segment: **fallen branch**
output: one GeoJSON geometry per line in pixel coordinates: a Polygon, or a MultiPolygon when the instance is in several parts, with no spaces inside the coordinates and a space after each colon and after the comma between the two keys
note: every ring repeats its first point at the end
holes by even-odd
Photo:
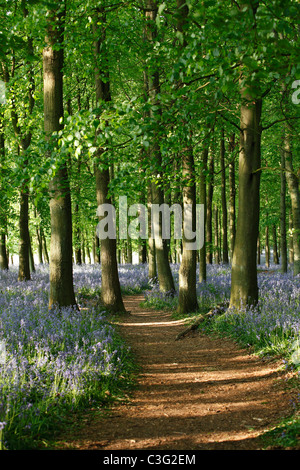
{"type": "Polygon", "coordinates": [[[196,330],[200,324],[208,318],[216,315],[220,315],[224,313],[227,309],[229,306],[229,301],[226,301],[221,303],[214,307],[205,314],[203,316],[202,314],[197,317],[196,321],[195,321],[187,328],[176,336],[176,341],[180,339],[181,339],[192,331],[196,330]]]}

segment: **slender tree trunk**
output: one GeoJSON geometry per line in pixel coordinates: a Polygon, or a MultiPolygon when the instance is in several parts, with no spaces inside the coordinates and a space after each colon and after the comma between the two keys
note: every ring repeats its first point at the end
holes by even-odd
{"type": "Polygon", "coordinates": [[[214,211],[214,244],[215,260],[215,264],[219,264],[220,263],[219,250],[219,222],[218,215],[219,213],[218,208],[219,207],[215,206],[214,211]]]}
{"type": "Polygon", "coordinates": [[[0,269],[5,270],[9,269],[8,260],[6,245],[6,205],[4,200],[2,200],[2,195],[4,195],[3,180],[3,167],[5,159],[5,140],[3,124],[3,116],[1,113],[0,118],[0,269]]]}
{"type": "Polygon", "coordinates": [[[75,258],[76,264],[81,265],[82,263],[82,257],[81,240],[80,219],[79,210],[79,206],[77,202],[75,205],[75,211],[74,215],[75,223],[75,258]]]}
{"type": "Polygon", "coordinates": [[[94,239],[94,247],[95,251],[94,252],[94,260],[96,264],[100,264],[100,242],[98,236],[96,235],[94,239]]]}
{"type": "Polygon", "coordinates": [[[281,263],[281,269],[283,273],[287,272],[288,265],[287,252],[287,245],[286,222],[286,185],[285,162],[285,153],[283,149],[281,151],[281,179],[280,202],[280,229],[281,263]]]}
{"type": "Polygon", "coordinates": [[[290,140],[291,138],[290,133],[288,127],[286,129],[284,144],[285,159],[286,175],[291,202],[292,217],[293,225],[293,242],[294,264],[293,269],[294,275],[300,274],[300,204],[299,185],[299,181],[293,167],[293,159],[290,140]]]}
{"type": "Polygon", "coordinates": [[[292,211],[290,211],[289,216],[289,263],[293,265],[294,261],[294,252],[293,233],[293,226],[292,211]]]}
{"type": "Polygon", "coordinates": [[[278,249],[277,240],[277,235],[276,226],[277,225],[273,224],[272,229],[273,247],[273,260],[274,264],[278,265],[279,263],[278,249]]]}
{"type": "Polygon", "coordinates": [[[0,235],[0,269],[3,270],[7,270],[9,269],[7,252],[6,249],[6,236],[4,232],[2,231],[0,235]]]}
{"type": "Polygon", "coordinates": [[[270,265],[270,254],[269,237],[269,228],[270,227],[266,226],[265,233],[265,264],[268,269],[270,265]]]}
{"type": "Polygon", "coordinates": [[[207,170],[208,152],[208,148],[204,147],[202,154],[202,165],[200,177],[200,204],[203,204],[204,208],[204,225],[203,229],[204,235],[204,242],[203,246],[200,250],[199,269],[199,282],[205,282],[207,278],[206,259],[206,201],[207,197],[206,190],[206,176],[207,170]]]}
{"type": "Polygon", "coordinates": [[[40,228],[41,237],[43,246],[43,250],[44,258],[45,259],[47,264],[49,264],[49,257],[47,247],[46,239],[42,228],[40,228]]]}
{"type": "MultiPolygon", "coordinates": [[[[125,309],[122,297],[118,271],[116,244],[116,239],[108,237],[100,241],[101,273],[101,297],[104,305],[109,311],[124,313],[125,309]]],[[[104,7],[102,6],[96,9],[93,25],[94,39],[95,71],[96,101],[99,106],[103,102],[107,103],[111,101],[110,84],[110,80],[108,66],[108,54],[106,40],[106,16],[104,7]]],[[[108,162],[103,155],[104,149],[98,148],[97,163],[95,167],[96,188],[97,202],[98,207],[104,204],[111,204],[111,199],[109,196],[109,191],[110,175],[108,162]]]]}
{"type": "MultiPolygon", "coordinates": [[[[41,233],[40,228],[37,224],[36,229],[36,236],[37,240],[38,248],[39,264],[43,264],[43,249],[41,233]]],[[[34,209],[34,215],[36,219],[37,217],[37,211],[35,207],[34,209]]]]}
{"type": "Polygon", "coordinates": [[[206,258],[208,264],[213,264],[213,232],[212,228],[213,212],[213,203],[214,181],[214,158],[211,151],[209,161],[209,176],[207,196],[207,202],[206,207],[207,205],[206,216],[206,241],[207,251],[206,258]]]}
{"type": "MultiPolygon", "coordinates": [[[[50,259],[50,289],[49,308],[55,307],[76,306],[73,282],[72,259],[72,224],[71,201],[67,165],[64,161],[57,169],[56,173],[49,186],[50,196],[51,234],[50,259]]],[[[44,82],[44,127],[47,138],[50,142],[52,133],[59,131],[62,127],[61,121],[63,117],[63,50],[65,5],[60,5],[57,10],[48,11],[46,45],[43,52],[44,82]],[[52,27],[56,22],[56,29],[52,27]]]]}
{"type": "Polygon", "coordinates": [[[133,261],[132,244],[131,239],[128,235],[127,242],[127,263],[132,265],[133,261]]]}
{"type": "Polygon", "coordinates": [[[88,237],[88,233],[86,231],[85,233],[86,247],[88,262],[90,265],[92,262],[91,258],[90,245],[90,241],[88,237]]]}
{"type": "Polygon", "coordinates": [[[28,205],[28,193],[24,187],[23,188],[20,193],[20,202],[19,225],[19,231],[20,235],[19,242],[19,267],[18,280],[21,281],[30,280],[30,262],[29,258],[30,254],[30,238],[29,234],[28,205]]]}
{"type": "MultiPolygon", "coordinates": [[[[150,157],[155,168],[162,168],[162,158],[159,141],[157,133],[161,112],[161,108],[159,100],[160,86],[159,70],[156,69],[147,74],[149,82],[148,83],[149,97],[151,105],[150,118],[155,126],[153,141],[150,150],[150,157]]],[[[165,239],[162,238],[162,214],[160,213],[158,224],[157,236],[155,240],[155,244],[156,262],[159,286],[161,292],[168,293],[171,295],[176,291],[168,257],[168,246],[165,239]]],[[[147,39],[152,46],[154,46],[157,33],[156,20],[158,8],[156,0],[147,0],[147,9],[146,16],[147,24],[146,31],[147,39]]],[[[162,188],[162,180],[159,169],[155,170],[157,176],[155,185],[152,185],[152,203],[157,204],[161,206],[164,202],[164,196],[162,188]]]]}
{"type": "Polygon", "coordinates": [[[261,249],[260,238],[260,234],[258,234],[257,243],[257,265],[260,265],[261,263],[261,249]]]}
{"type": "Polygon", "coordinates": [[[236,205],[235,200],[236,196],[235,179],[235,160],[233,157],[233,153],[235,149],[235,134],[232,134],[230,138],[229,150],[232,158],[231,162],[229,164],[229,222],[230,244],[230,259],[232,262],[234,246],[236,230],[236,205]]]}
{"type": "Polygon", "coordinates": [[[30,270],[31,272],[35,272],[34,253],[33,255],[33,253],[31,237],[29,237],[29,262],[30,270]]]}
{"type": "Polygon", "coordinates": [[[220,156],[221,164],[221,190],[222,212],[222,259],[223,263],[227,264],[229,263],[228,246],[228,237],[227,233],[228,229],[227,214],[226,189],[226,182],[225,159],[225,144],[224,129],[222,129],[221,144],[220,156]]]}

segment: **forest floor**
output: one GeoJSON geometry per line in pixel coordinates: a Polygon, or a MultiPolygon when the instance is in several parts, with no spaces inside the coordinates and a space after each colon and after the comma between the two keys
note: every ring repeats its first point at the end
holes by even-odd
{"type": "Polygon", "coordinates": [[[287,373],[282,366],[282,361],[264,360],[246,350],[241,348],[231,340],[214,338],[195,332],[176,342],[176,335],[186,327],[184,320],[173,320],[170,313],[140,307],[143,295],[125,296],[124,303],[131,314],[121,318],[118,323],[122,336],[130,346],[141,368],[137,385],[128,400],[115,404],[100,414],[89,415],[84,425],[65,434],[55,442],[55,449],[98,450],[254,450],[264,449],[261,437],[265,431],[292,413],[293,390],[287,386],[287,373]]]}

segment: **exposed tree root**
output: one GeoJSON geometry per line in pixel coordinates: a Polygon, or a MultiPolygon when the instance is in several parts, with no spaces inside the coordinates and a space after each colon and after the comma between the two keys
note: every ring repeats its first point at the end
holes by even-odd
{"type": "Polygon", "coordinates": [[[225,301],[217,305],[210,310],[205,314],[203,315],[204,314],[199,315],[195,321],[187,328],[181,332],[176,336],[176,341],[183,338],[191,332],[196,330],[200,324],[208,318],[212,316],[224,314],[223,313],[228,309],[229,305],[229,301],[225,301]]]}

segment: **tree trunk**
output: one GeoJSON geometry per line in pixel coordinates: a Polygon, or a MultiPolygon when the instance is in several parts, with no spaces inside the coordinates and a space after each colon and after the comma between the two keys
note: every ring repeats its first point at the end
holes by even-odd
{"type": "Polygon", "coordinates": [[[206,190],[206,176],[207,170],[208,152],[208,148],[204,147],[202,154],[202,165],[200,177],[200,204],[204,204],[204,242],[203,246],[200,250],[199,269],[199,282],[205,282],[207,278],[206,259],[206,197],[207,199],[206,190]]]}
{"type": "Polygon", "coordinates": [[[225,159],[225,144],[224,129],[222,129],[221,144],[220,154],[221,166],[221,191],[222,213],[222,259],[223,263],[227,264],[229,263],[228,248],[228,237],[227,232],[228,228],[227,217],[227,213],[226,190],[226,182],[225,159]]]}
{"type": "MultiPolygon", "coordinates": [[[[109,311],[124,313],[125,309],[122,297],[118,271],[116,244],[116,239],[109,237],[100,240],[101,274],[101,298],[104,305],[109,311]]],[[[104,7],[98,7],[96,11],[93,24],[94,39],[95,73],[96,99],[97,104],[100,105],[102,101],[106,103],[111,102],[110,81],[108,66],[107,62],[108,58],[108,53],[106,49],[106,16],[104,7]]],[[[95,168],[97,207],[103,204],[111,204],[111,199],[109,195],[110,172],[108,163],[103,156],[104,149],[98,148],[97,161],[95,168]]]]}
{"type": "Polygon", "coordinates": [[[213,211],[213,203],[214,181],[214,158],[211,151],[209,162],[209,176],[207,196],[207,202],[206,207],[207,205],[206,216],[206,241],[207,251],[206,258],[208,264],[213,264],[213,233],[212,229],[213,211]]]}
{"type": "Polygon", "coordinates": [[[30,247],[29,224],[28,212],[29,208],[28,183],[24,183],[22,188],[20,192],[20,202],[19,225],[19,232],[20,236],[19,241],[19,262],[18,281],[25,281],[30,280],[30,247]]]}
{"type": "Polygon", "coordinates": [[[235,242],[232,265],[231,290],[230,305],[239,308],[246,305],[256,305],[258,301],[258,290],[256,257],[257,243],[259,224],[259,209],[260,201],[259,197],[260,177],[261,155],[261,121],[262,102],[260,99],[254,100],[251,96],[250,90],[242,90],[241,118],[240,125],[241,129],[240,138],[239,177],[239,207],[235,242]]]}
{"type": "Polygon", "coordinates": [[[42,228],[40,228],[41,237],[43,246],[43,250],[44,258],[45,259],[47,264],[49,264],[49,257],[47,247],[46,239],[42,228]]]}
{"type": "Polygon", "coordinates": [[[274,223],[272,227],[273,246],[273,260],[274,264],[278,265],[279,263],[278,249],[277,242],[277,237],[276,226],[274,223]]]}
{"type": "Polygon", "coordinates": [[[95,235],[94,240],[94,260],[95,264],[100,264],[100,243],[99,239],[97,235],[95,235]]]}
{"type": "MultiPolygon", "coordinates": [[[[72,259],[72,224],[71,201],[67,165],[64,161],[58,167],[56,173],[49,186],[50,198],[51,234],[50,257],[50,289],[49,308],[55,307],[76,306],[73,282],[72,259]]],[[[43,52],[44,82],[44,126],[46,137],[50,142],[52,133],[58,131],[62,128],[63,110],[63,47],[64,31],[65,5],[60,9],[49,11],[47,18],[47,27],[46,46],[43,52]],[[54,21],[58,27],[53,28],[54,21]]]]}
{"type": "Polygon", "coordinates": [[[219,250],[219,225],[218,212],[218,208],[219,207],[215,206],[214,211],[214,247],[215,257],[214,255],[215,264],[219,264],[220,263],[219,250]]]}
{"type": "Polygon", "coordinates": [[[3,270],[7,270],[9,269],[7,252],[6,249],[6,236],[4,232],[2,231],[0,234],[0,269],[3,270]]]}
{"type": "Polygon", "coordinates": [[[288,127],[286,129],[284,144],[285,160],[286,176],[291,202],[291,206],[293,226],[293,254],[294,262],[293,271],[294,275],[300,274],[300,207],[299,184],[298,178],[295,172],[293,166],[293,160],[290,140],[291,138],[288,127]]]}
{"type": "Polygon", "coordinates": [[[30,270],[31,272],[35,272],[34,256],[33,252],[32,245],[31,237],[29,235],[29,264],[30,270]]]}
{"type": "MultiPolygon", "coordinates": [[[[194,312],[198,309],[198,305],[196,287],[196,255],[197,251],[188,247],[192,240],[188,240],[186,236],[185,226],[185,222],[188,222],[193,232],[196,232],[196,189],[193,154],[191,148],[186,148],[182,158],[183,190],[183,205],[184,209],[189,204],[192,210],[188,221],[184,220],[183,227],[183,246],[182,259],[179,271],[179,300],[178,311],[181,313],[187,313],[194,312]]],[[[184,219],[188,216],[185,214],[184,219]]]]}
{"type": "MultiPolygon", "coordinates": [[[[100,240],[101,274],[101,298],[104,305],[109,311],[117,313],[125,313],[125,308],[123,303],[119,279],[116,251],[116,240],[112,238],[107,238],[100,240]]],[[[111,204],[110,198],[108,197],[109,185],[109,170],[104,170],[97,167],[95,168],[96,184],[97,206],[104,204],[111,204]]]]}
{"type": "MultiPolygon", "coordinates": [[[[162,188],[162,177],[160,176],[160,170],[162,167],[162,157],[159,142],[158,129],[161,113],[161,106],[158,98],[160,91],[160,84],[159,71],[152,69],[151,73],[147,74],[149,82],[148,83],[149,96],[151,105],[150,118],[154,127],[154,135],[152,143],[150,147],[150,157],[156,170],[156,184],[152,184],[152,203],[157,204],[161,206],[164,202],[164,196],[162,188]]],[[[155,247],[157,272],[160,291],[172,295],[176,291],[168,257],[168,246],[165,239],[162,236],[162,214],[160,213],[157,230],[156,229],[155,247]]],[[[146,14],[147,24],[146,31],[147,39],[152,46],[154,46],[157,32],[156,21],[158,11],[157,0],[147,0],[147,10],[146,14]]]]}
{"type": "Polygon", "coordinates": [[[257,265],[260,265],[261,263],[261,251],[260,238],[260,234],[258,234],[257,243],[257,265]]]}
{"type": "Polygon", "coordinates": [[[269,228],[270,227],[266,226],[265,233],[265,264],[268,269],[270,266],[270,255],[269,238],[269,228]]]}
{"type": "Polygon", "coordinates": [[[81,239],[80,219],[79,210],[79,206],[77,202],[75,205],[75,214],[74,212],[75,218],[75,260],[77,265],[81,265],[82,264],[82,260],[81,239]]]}
{"type": "Polygon", "coordinates": [[[293,224],[292,213],[290,210],[289,217],[289,263],[293,265],[294,261],[294,253],[293,234],[293,224]]]}
{"type": "Polygon", "coordinates": [[[3,167],[5,159],[5,139],[3,125],[3,116],[1,113],[0,118],[0,269],[5,270],[9,269],[8,260],[6,245],[6,204],[4,200],[2,200],[2,195],[4,195],[3,180],[3,167]]]}
{"type": "MultiPolygon", "coordinates": [[[[183,246],[182,259],[179,271],[179,300],[178,311],[181,313],[189,313],[198,310],[198,304],[196,288],[196,272],[197,250],[189,247],[192,240],[189,240],[187,236],[186,223],[188,223],[193,232],[196,233],[196,192],[195,169],[193,149],[187,141],[182,150],[182,168],[183,190],[183,207],[184,211],[183,220],[183,246]],[[191,206],[191,213],[187,213],[185,209],[191,206]]],[[[186,48],[187,44],[185,34],[188,23],[189,8],[185,0],[177,0],[177,7],[178,15],[177,28],[183,37],[182,49],[186,48]]],[[[186,126],[186,134],[189,135],[188,123],[183,122],[183,126],[186,126]]]]}
{"type": "MultiPolygon", "coordinates": [[[[36,233],[38,248],[39,264],[43,264],[43,247],[41,233],[39,226],[36,226],[36,233]]],[[[35,217],[37,217],[37,213],[36,208],[34,209],[35,217]]]]}
{"type": "Polygon", "coordinates": [[[152,195],[152,183],[149,183],[147,192],[148,198],[148,231],[149,235],[148,244],[149,249],[148,250],[148,275],[149,279],[155,279],[157,276],[156,258],[155,249],[155,242],[154,238],[151,237],[151,217],[152,195]]]}
{"type": "Polygon", "coordinates": [[[232,158],[229,164],[229,222],[230,244],[230,259],[232,262],[234,246],[236,230],[236,226],[235,222],[236,218],[236,206],[235,199],[236,195],[235,180],[235,160],[233,156],[233,153],[235,149],[235,134],[232,134],[230,138],[229,150],[232,158]]]}
{"type": "Polygon", "coordinates": [[[281,179],[280,202],[280,237],[281,251],[281,270],[283,273],[287,272],[288,265],[287,254],[287,245],[286,222],[286,185],[285,162],[285,153],[283,149],[281,151],[281,179]]]}

